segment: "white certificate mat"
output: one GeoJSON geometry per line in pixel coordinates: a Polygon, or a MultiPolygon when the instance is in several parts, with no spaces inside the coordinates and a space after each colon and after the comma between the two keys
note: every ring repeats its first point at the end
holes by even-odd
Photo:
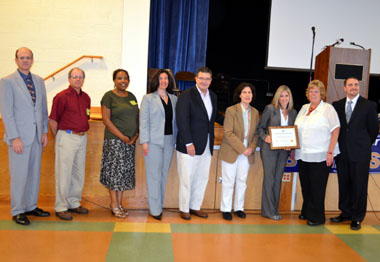
{"type": "Polygon", "coordinates": [[[284,148],[296,149],[300,148],[299,144],[298,131],[297,126],[271,126],[273,127],[269,127],[269,133],[272,141],[271,144],[271,149],[286,149],[284,148]]]}

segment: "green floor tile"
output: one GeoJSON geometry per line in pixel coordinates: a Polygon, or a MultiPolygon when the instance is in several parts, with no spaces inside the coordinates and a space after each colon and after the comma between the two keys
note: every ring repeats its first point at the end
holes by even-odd
{"type": "Polygon", "coordinates": [[[108,232],[112,232],[116,223],[108,222],[79,222],[71,221],[73,222],[67,221],[68,222],[60,221],[32,221],[30,225],[26,226],[19,225],[12,221],[2,220],[4,221],[0,221],[0,230],[29,230],[52,231],[87,231],[108,232]]]}
{"type": "Polygon", "coordinates": [[[171,234],[165,233],[134,233],[116,232],[113,233],[106,260],[109,262],[129,261],[128,262],[134,261],[143,262],[167,262],[174,261],[172,245],[171,234]]]}
{"type": "Polygon", "coordinates": [[[366,234],[368,235],[356,235],[343,234],[339,235],[336,235],[362,257],[368,261],[380,261],[380,235],[374,234],[376,235],[370,234],[372,235],[366,234]]]}
{"type": "Polygon", "coordinates": [[[246,233],[251,234],[307,234],[323,234],[321,233],[327,234],[332,233],[323,226],[312,227],[304,225],[243,225],[235,224],[231,225],[219,224],[172,224],[171,227],[173,233],[209,233],[214,234],[218,233],[231,234],[242,234],[246,233]]]}

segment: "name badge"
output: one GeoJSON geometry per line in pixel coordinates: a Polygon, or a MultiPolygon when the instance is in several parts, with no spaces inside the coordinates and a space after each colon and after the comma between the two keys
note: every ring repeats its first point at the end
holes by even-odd
{"type": "Polygon", "coordinates": [[[137,102],[133,100],[129,102],[131,103],[130,104],[134,106],[137,105],[137,102]]]}

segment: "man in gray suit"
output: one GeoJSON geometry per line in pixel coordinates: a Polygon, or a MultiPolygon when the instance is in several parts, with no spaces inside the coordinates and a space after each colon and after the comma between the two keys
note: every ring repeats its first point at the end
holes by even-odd
{"type": "Polygon", "coordinates": [[[30,49],[23,47],[17,50],[15,56],[15,61],[18,67],[17,71],[12,74],[1,79],[0,84],[0,110],[5,128],[4,141],[8,144],[9,162],[9,167],[11,179],[11,213],[16,223],[23,225],[30,225],[27,215],[32,215],[41,217],[45,217],[51,214],[37,207],[40,177],[42,148],[47,145],[48,121],[46,91],[43,79],[36,75],[30,73],[30,69],[33,63],[33,54],[30,49]]]}

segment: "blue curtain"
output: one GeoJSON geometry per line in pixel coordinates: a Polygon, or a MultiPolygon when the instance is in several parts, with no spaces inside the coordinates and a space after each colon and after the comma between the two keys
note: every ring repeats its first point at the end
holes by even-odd
{"type": "Polygon", "coordinates": [[[187,71],[194,72],[201,66],[205,66],[207,43],[209,4],[209,0],[151,0],[149,44],[149,59],[148,64],[149,68],[168,68],[172,70],[173,74],[180,71],[187,71]]]}

